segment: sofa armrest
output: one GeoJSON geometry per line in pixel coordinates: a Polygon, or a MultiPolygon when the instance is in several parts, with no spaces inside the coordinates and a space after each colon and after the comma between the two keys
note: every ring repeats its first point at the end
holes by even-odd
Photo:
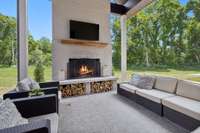
{"type": "Polygon", "coordinates": [[[18,92],[17,92],[13,90],[14,91],[11,91],[3,95],[3,99],[8,99],[6,98],[13,99],[24,98],[29,96],[29,92],[28,91],[18,92]]]}
{"type": "MultiPolygon", "coordinates": [[[[52,81],[54,82],[49,82],[39,83],[40,87],[41,87],[45,94],[54,94],[58,95],[59,83],[58,81],[52,81]]],[[[11,90],[13,91],[10,91],[7,93],[3,95],[3,99],[9,98],[10,99],[24,98],[29,96],[29,93],[30,91],[17,92],[16,90],[11,90]]]]}
{"type": "Polygon", "coordinates": [[[39,84],[41,88],[48,88],[55,87],[53,88],[57,87],[58,89],[59,85],[59,82],[57,81],[53,81],[51,82],[47,82],[39,83],[39,84]]]}
{"type": "Polygon", "coordinates": [[[50,120],[42,120],[38,121],[30,122],[28,124],[18,125],[18,126],[2,129],[0,129],[0,133],[49,133],[51,132],[50,129],[51,131],[50,126],[50,120]]]}
{"type": "Polygon", "coordinates": [[[53,113],[58,113],[58,101],[57,95],[53,94],[49,95],[39,96],[32,97],[22,98],[12,100],[16,106],[18,110],[24,118],[29,118],[31,117],[43,115],[53,113]]]}
{"type": "Polygon", "coordinates": [[[119,83],[117,84],[128,84],[130,82],[128,81],[124,81],[119,83]]]}
{"type": "Polygon", "coordinates": [[[42,88],[42,89],[45,95],[46,94],[54,94],[58,95],[58,87],[50,87],[46,88],[42,88]]]}
{"type": "MultiPolygon", "coordinates": [[[[13,90],[14,91],[11,91],[3,95],[3,99],[10,98],[8,99],[12,99],[25,98],[29,96],[29,93],[30,91],[17,92],[13,90]]],[[[51,87],[47,88],[42,88],[42,89],[45,95],[46,94],[56,94],[58,97],[58,87],[51,87]]]]}
{"type": "Polygon", "coordinates": [[[120,88],[120,85],[123,84],[129,84],[129,82],[128,81],[124,81],[124,82],[117,83],[117,88],[120,88]]]}

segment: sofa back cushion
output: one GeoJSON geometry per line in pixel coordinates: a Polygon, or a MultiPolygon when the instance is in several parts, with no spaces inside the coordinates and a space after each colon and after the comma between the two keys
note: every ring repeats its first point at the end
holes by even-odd
{"type": "Polygon", "coordinates": [[[138,87],[142,89],[152,89],[154,85],[155,81],[155,77],[154,76],[142,75],[134,74],[131,80],[130,79],[130,84],[131,84],[138,87]]]}
{"type": "Polygon", "coordinates": [[[160,90],[171,93],[175,93],[176,89],[177,83],[178,80],[176,78],[168,77],[162,77],[158,76],[156,79],[155,86],[154,88],[160,90]]]}
{"type": "Polygon", "coordinates": [[[200,101],[200,84],[192,82],[192,81],[179,80],[178,83],[178,85],[176,93],[177,95],[193,99],[200,101]]]}

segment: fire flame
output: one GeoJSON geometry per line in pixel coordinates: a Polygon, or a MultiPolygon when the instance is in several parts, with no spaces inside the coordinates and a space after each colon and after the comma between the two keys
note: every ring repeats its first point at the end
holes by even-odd
{"type": "Polygon", "coordinates": [[[88,70],[87,66],[83,66],[83,64],[80,69],[80,73],[84,73],[88,72],[88,70]]]}
{"type": "Polygon", "coordinates": [[[86,65],[82,65],[80,68],[80,74],[82,75],[87,74],[92,72],[91,69],[90,71],[86,65]]]}

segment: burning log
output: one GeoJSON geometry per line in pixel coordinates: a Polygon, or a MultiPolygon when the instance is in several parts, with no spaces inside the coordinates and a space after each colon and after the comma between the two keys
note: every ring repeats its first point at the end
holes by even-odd
{"type": "Polygon", "coordinates": [[[92,71],[94,70],[89,70],[87,66],[83,65],[82,65],[80,69],[80,73],[79,71],[80,75],[86,75],[94,72],[92,71]]]}

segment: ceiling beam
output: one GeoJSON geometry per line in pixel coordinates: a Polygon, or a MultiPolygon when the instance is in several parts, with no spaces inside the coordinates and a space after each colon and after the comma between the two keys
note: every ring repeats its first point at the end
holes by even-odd
{"type": "Polygon", "coordinates": [[[141,0],[139,3],[132,8],[126,13],[127,17],[128,18],[129,18],[137,14],[137,13],[148,5],[152,3],[154,1],[152,0],[141,0]]]}
{"type": "Polygon", "coordinates": [[[129,9],[126,7],[125,6],[113,3],[109,4],[111,5],[111,12],[114,13],[121,15],[123,15],[127,13],[129,9]]]}

